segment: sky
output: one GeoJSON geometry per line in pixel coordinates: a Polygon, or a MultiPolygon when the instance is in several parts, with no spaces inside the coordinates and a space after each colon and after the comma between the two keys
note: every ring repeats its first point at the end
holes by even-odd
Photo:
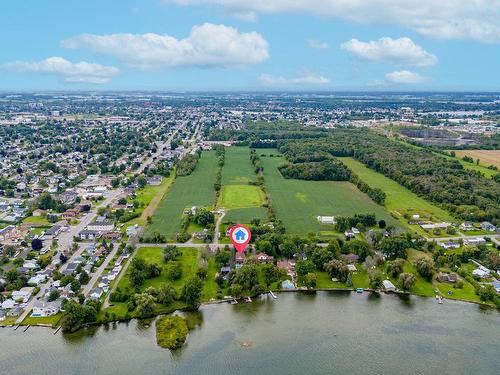
{"type": "Polygon", "coordinates": [[[500,0],[186,0],[49,0],[2,1],[0,20],[0,90],[151,90],[174,91],[339,91],[346,90],[383,91],[500,91],[500,0]]]}

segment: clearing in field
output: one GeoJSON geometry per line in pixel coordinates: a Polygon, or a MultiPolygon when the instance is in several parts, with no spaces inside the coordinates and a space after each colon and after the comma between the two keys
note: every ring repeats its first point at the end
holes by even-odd
{"type": "Polygon", "coordinates": [[[462,158],[463,156],[467,156],[472,157],[475,161],[479,158],[479,164],[487,167],[493,165],[500,168],[500,150],[449,150],[454,151],[457,157],[462,158]]]}
{"type": "MultiPolygon", "coordinates": [[[[261,156],[261,163],[263,164],[265,181],[272,205],[276,211],[279,219],[283,221],[288,233],[296,235],[305,235],[311,232],[320,234],[329,232],[333,232],[333,225],[323,225],[317,222],[317,216],[352,216],[356,214],[374,213],[378,220],[383,219],[390,225],[399,226],[399,222],[390,216],[384,207],[377,205],[366,195],[349,182],[324,181],[312,181],[285,179],[279,172],[277,168],[286,161],[283,157],[277,157],[261,156]]],[[[259,155],[267,155],[272,151],[276,156],[276,150],[262,150],[258,150],[259,155]]]]}
{"type": "Polygon", "coordinates": [[[220,201],[219,205],[227,209],[254,207],[260,206],[265,202],[265,198],[264,194],[261,189],[257,186],[251,185],[227,185],[222,187],[220,201]]]}
{"type": "Polygon", "coordinates": [[[171,238],[175,236],[179,230],[181,225],[183,212],[185,209],[194,206],[209,206],[213,205],[215,198],[215,193],[214,186],[217,169],[217,163],[214,150],[203,153],[195,170],[189,176],[177,177],[174,181],[169,191],[161,201],[153,216],[153,222],[146,228],[146,235],[151,235],[156,232],[171,238]]]}
{"type": "Polygon", "coordinates": [[[455,221],[449,213],[418,196],[393,180],[369,168],[352,158],[347,158],[343,157],[338,159],[348,166],[351,170],[359,176],[359,178],[373,188],[381,188],[386,194],[386,198],[385,205],[390,212],[394,212],[396,215],[401,216],[406,213],[417,214],[434,219],[436,221],[455,221]]]}
{"type": "Polygon", "coordinates": [[[224,218],[224,222],[241,223],[249,223],[253,219],[259,219],[263,221],[267,220],[267,209],[261,206],[266,202],[265,194],[259,186],[249,184],[257,180],[253,166],[250,160],[250,149],[247,147],[232,147],[226,148],[224,166],[222,170],[222,186],[219,199],[218,206],[226,209],[226,214],[224,218]]]}
{"type": "MultiPolygon", "coordinates": [[[[158,288],[164,283],[168,283],[175,287],[179,292],[186,281],[187,280],[195,275],[198,265],[199,251],[195,248],[181,248],[182,255],[178,261],[175,262],[182,264],[182,277],[178,280],[172,281],[167,279],[166,274],[167,276],[166,268],[168,263],[165,262],[163,256],[163,248],[155,247],[144,247],[136,249],[137,253],[135,257],[143,259],[148,263],[156,263],[162,270],[160,276],[150,279],[145,280],[140,290],[143,291],[150,287],[158,288]]],[[[120,280],[118,287],[123,291],[128,288],[132,289],[128,274],[120,280]]]]}

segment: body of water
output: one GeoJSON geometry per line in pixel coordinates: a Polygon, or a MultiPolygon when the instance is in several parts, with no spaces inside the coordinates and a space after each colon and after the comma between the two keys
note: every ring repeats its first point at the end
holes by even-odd
{"type": "Polygon", "coordinates": [[[190,332],[186,347],[173,353],[156,345],[154,324],[147,326],[137,321],[96,327],[68,335],[59,333],[53,336],[51,329],[32,327],[26,332],[9,328],[0,329],[0,374],[120,374],[249,374],[253,375],[282,374],[498,374],[500,370],[500,314],[493,310],[485,310],[476,305],[449,301],[439,306],[434,299],[388,295],[320,292],[314,295],[294,293],[281,293],[276,301],[268,297],[249,304],[205,306],[192,317],[199,325],[190,332]]]}

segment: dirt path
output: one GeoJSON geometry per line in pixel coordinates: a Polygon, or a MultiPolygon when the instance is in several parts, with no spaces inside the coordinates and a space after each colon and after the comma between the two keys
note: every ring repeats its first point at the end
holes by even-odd
{"type": "Polygon", "coordinates": [[[174,179],[175,173],[175,169],[168,178],[168,183],[166,183],[164,187],[155,195],[148,205],[141,214],[139,218],[140,221],[146,222],[148,216],[152,216],[163,198],[169,190],[171,186],[174,179]]]}

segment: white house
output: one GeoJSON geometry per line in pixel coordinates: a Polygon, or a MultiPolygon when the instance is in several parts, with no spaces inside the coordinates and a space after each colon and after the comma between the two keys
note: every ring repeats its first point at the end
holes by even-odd
{"type": "Polygon", "coordinates": [[[43,274],[39,274],[32,277],[28,280],[28,284],[31,285],[38,285],[46,281],[47,279],[47,275],[43,274]]]}
{"type": "Polygon", "coordinates": [[[16,306],[16,302],[12,299],[7,299],[2,302],[1,307],[3,309],[11,309],[15,307],[16,306]]]}
{"type": "Polygon", "coordinates": [[[28,302],[28,301],[31,297],[32,293],[34,289],[33,287],[25,287],[23,288],[22,288],[18,291],[13,291],[12,294],[12,299],[15,301],[22,301],[23,303],[28,302]]]}
{"type": "Polygon", "coordinates": [[[55,315],[60,312],[61,305],[60,301],[47,302],[43,301],[37,301],[34,305],[33,310],[31,316],[34,317],[46,317],[50,316],[55,315]]]}
{"type": "Polygon", "coordinates": [[[464,244],[469,245],[474,245],[485,244],[486,242],[486,240],[485,239],[481,237],[476,237],[478,238],[472,238],[464,239],[464,244]]]}
{"type": "Polygon", "coordinates": [[[97,221],[89,224],[88,225],[86,229],[90,231],[105,232],[111,231],[115,228],[113,223],[108,221],[104,221],[100,222],[97,221]]]}
{"type": "Polygon", "coordinates": [[[322,224],[335,224],[336,222],[334,216],[317,216],[317,221],[322,224]]]}
{"type": "Polygon", "coordinates": [[[487,268],[483,266],[480,266],[472,272],[472,275],[477,276],[481,278],[488,278],[490,275],[490,270],[487,268]]]}
{"type": "Polygon", "coordinates": [[[471,231],[475,229],[473,224],[470,222],[462,222],[464,223],[460,224],[459,228],[464,231],[471,231]]]}
{"type": "Polygon", "coordinates": [[[456,242],[445,242],[440,244],[444,249],[458,249],[460,247],[460,243],[456,242]]]}

